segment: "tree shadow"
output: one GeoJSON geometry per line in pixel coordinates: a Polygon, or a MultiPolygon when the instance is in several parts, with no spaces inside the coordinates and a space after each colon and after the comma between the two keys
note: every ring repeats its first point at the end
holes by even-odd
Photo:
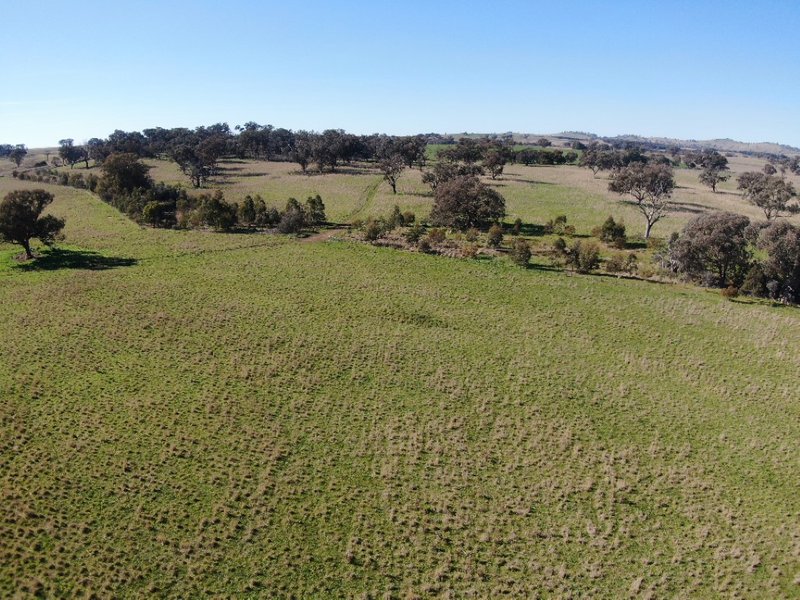
{"type": "Polygon", "coordinates": [[[16,268],[26,271],[48,271],[64,269],[105,270],[122,267],[135,266],[139,262],[133,258],[104,256],[96,252],[81,250],[73,250],[53,248],[46,251],[32,261],[20,264],[16,268]]]}

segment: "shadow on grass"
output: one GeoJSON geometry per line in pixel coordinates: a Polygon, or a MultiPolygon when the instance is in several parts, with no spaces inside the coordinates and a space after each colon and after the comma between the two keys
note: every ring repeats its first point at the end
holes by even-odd
{"type": "Polygon", "coordinates": [[[17,268],[26,271],[45,271],[65,269],[106,270],[116,268],[134,266],[139,262],[135,259],[131,258],[103,256],[96,252],[81,250],[51,249],[31,261],[19,264],[17,268]]]}

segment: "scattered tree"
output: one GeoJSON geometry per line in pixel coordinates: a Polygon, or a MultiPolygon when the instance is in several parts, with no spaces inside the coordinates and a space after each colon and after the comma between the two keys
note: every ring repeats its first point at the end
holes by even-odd
{"type": "Polygon", "coordinates": [[[384,159],[379,162],[379,167],[385,179],[390,185],[394,194],[396,194],[397,181],[400,175],[406,167],[406,163],[403,158],[398,153],[384,159]]]}
{"type": "Polygon", "coordinates": [[[765,280],[764,286],[774,298],[779,298],[789,302],[800,302],[800,228],[785,221],[778,221],[761,230],[758,236],[757,243],[757,248],[766,254],[762,267],[765,280]]]}
{"type": "Polygon", "coordinates": [[[504,168],[506,161],[502,154],[496,150],[489,150],[486,154],[483,163],[484,168],[489,171],[490,175],[493,180],[503,173],[504,168]]]}
{"type": "Polygon", "coordinates": [[[750,222],[747,217],[729,212],[716,212],[700,215],[691,220],[685,227],[679,239],[670,245],[670,259],[677,270],[702,283],[719,287],[725,287],[730,284],[736,286],[740,285],[749,268],[751,256],[746,235],[750,222]]]}
{"type": "Polygon", "coordinates": [[[785,213],[794,213],[800,209],[796,204],[789,204],[797,195],[793,184],[780,177],[759,172],[748,172],[742,174],[738,179],[738,189],[742,190],[745,199],[762,209],[768,221],[778,217],[785,213]]]}
{"type": "Polygon", "coordinates": [[[53,201],[54,196],[50,193],[40,189],[33,190],[20,190],[9,192],[0,204],[0,239],[12,243],[22,245],[27,259],[33,258],[30,242],[34,238],[38,239],[45,245],[51,246],[64,227],[65,221],[50,215],[42,216],[42,212],[53,201]]]}
{"type": "Polygon", "coordinates": [[[18,144],[9,151],[8,155],[11,161],[13,161],[18,168],[21,164],[23,159],[28,153],[27,149],[24,144],[18,144]]]}
{"type": "Polygon", "coordinates": [[[649,238],[653,226],[669,211],[671,195],[675,185],[672,168],[663,164],[653,164],[634,163],[614,171],[609,184],[609,190],[621,195],[631,195],[634,199],[637,207],[646,220],[645,239],[649,238]]]}
{"type": "Polygon", "coordinates": [[[718,184],[722,182],[727,181],[731,176],[723,171],[723,170],[712,167],[706,167],[699,176],[699,182],[704,185],[711,188],[713,193],[716,193],[718,184]]]}
{"type": "Polygon", "coordinates": [[[482,183],[475,177],[459,177],[437,185],[434,204],[430,217],[433,224],[463,230],[473,227],[481,228],[499,220],[505,215],[505,200],[498,192],[482,183]]]}

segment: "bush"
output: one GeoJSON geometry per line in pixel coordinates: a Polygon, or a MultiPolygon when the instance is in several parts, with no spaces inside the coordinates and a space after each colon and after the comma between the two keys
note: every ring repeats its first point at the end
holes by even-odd
{"type": "Polygon", "coordinates": [[[427,235],[427,239],[429,243],[433,246],[441,244],[446,240],[446,234],[444,229],[438,228],[432,228],[427,235]]]}
{"type": "Polygon", "coordinates": [[[372,242],[376,241],[385,234],[387,227],[386,223],[381,219],[374,219],[370,218],[364,225],[364,236],[365,240],[372,242]]]}
{"type": "Polygon", "coordinates": [[[315,196],[309,196],[306,201],[305,210],[306,222],[311,225],[321,225],[325,223],[327,219],[325,210],[325,206],[320,195],[318,194],[315,196]]]}
{"type": "Polygon", "coordinates": [[[558,237],[552,244],[553,250],[556,254],[562,255],[566,253],[567,247],[566,241],[562,237],[558,237]]]}
{"type": "Polygon", "coordinates": [[[421,252],[425,252],[426,253],[431,251],[431,246],[429,242],[427,237],[424,237],[419,240],[417,247],[421,252]]]}
{"type": "Polygon", "coordinates": [[[237,224],[237,205],[226,202],[221,191],[217,190],[212,197],[207,196],[203,197],[199,209],[200,222],[217,230],[225,231],[229,230],[237,224]]]}
{"type": "Polygon", "coordinates": [[[465,233],[465,240],[473,243],[477,241],[479,236],[479,231],[475,228],[469,228],[465,233]]]}
{"type": "Polygon", "coordinates": [[[725,299],[731,300],[739,296],[739,288],[732,285],[728,286],[728,287],[721,289],[721,294],[725,299]]]}
{"type": "MultiPolygon", "coordinates": [[[[567,226],[567,215],[560,215],[553,219],[548,221],[544,228],[545,232],[549,234],[564,235],[565,233],[565,229],[567,226]]],[[[574,234],[574,228],[573,231],[574,234]]]]}
{"type": "Polygon", "coordinates": [[[405,234],[405,238],[408,243],[412,244],[416,244],[422,237],[425,232],[425,228],[419,223],[415,223],[405,234]]]}
{"type": "Polygon", "coordinates": [[[570,248],[567,254],[567,263],[579,273],[588,273],[595,269],[599,266],[600,258],[600,253],[598,245],[593,242],[583,242],[578,239],[570,248]]]}
{"type": "Polygon", "coordinates": [[[610,273],[621,273],[625,272],[632,273],[637,270],[638,257],[634,254],[627,254],[619,252],[611,256],[605,263],[605,270],[610,273]]]}
{"type": "Polygon", "coordinates": [[[525,240],[521,238],[516,238],[512,246],[511,253],[512,261],[516,264],[524,267],[528,265],[532,255],[529,243],[525,240]]]}
{"type": "Polygon", "coordinates": [[[611,215],[602,225],[591,233],[605,243],[612,245],[617,248],[621,249],[625,247],[627,242],[625,225],[621,222],[616,222],[611,215]]]}
{"type": "Polygon", "coordinates": [[[516,236],[520,235],[522,229],[523,223],[521,219],[517,218],[514,222],[512,228],[512,233],[516,236]]]}
{"type": "Polygon", "coordinates": [[[496,248],[500,246],[504,237],[502,227],[498,224],[494,224],[489,228],[487,236],[487,246],[490,247],[496,248]]]}
{"type": "Polygon", "coordinates": [[[754,264],[748,271],[740,288],[741,292],[752,296],[765,297],[768,293],[767,287],[768,279],[764,272],[763,267],[759,264],[754,264]]]}
{"type": "Polygon", "coordinates": [[[401,227],[405,225],[405,219],[398,205],[394,205],[392,211],[386,221],[387,227],[390,230],[401,227]]]}
{"type": "Polygon", "coordinates": [[[415,213],[411,211],[406,211],[402,213],[404,224],[407,226],[414,224],[416,220],[415,213]]]}
{"type": "Polygon", "coordinates": [[[461,256],[464,258],[473,259],[478,255],[479,249],[479,245],[475,243],[469,243],[461,246],[461,256]]]}

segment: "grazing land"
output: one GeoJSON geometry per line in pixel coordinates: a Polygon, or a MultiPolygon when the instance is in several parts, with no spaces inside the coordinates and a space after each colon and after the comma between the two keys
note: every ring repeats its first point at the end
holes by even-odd
{"type": "MultiPolygon", "coordinates": [[[[794,308],[740,299],[733,302],[693,286],[566,274],[536,255],[530,269],[518,269],[504,258],[457,260],[333,240],[307,243],[283,236],[142,228],[86,191],[46,185],[57,197],[50,210],[67,221],[64,242],[34,263],[17,263],[18,248],[0,244],[0,595],[112,596],[479,597],[583,596],[790,597],[800,594],[800,352],[800,312],[794,308]]],[[[388,212],[395,203],[424,215],[433,201],[417,170],[405,170],[394,196],[378,172],[355,164],[328,175],[299,175],[295,164],[224,160],[222,177],[210,183],[234,201],[256,192],[273,204],[320,193],[331,221],[342,223],[388,212]]],[[[607,178],[576,167],[509,167],[495,184],[506,198],[509,217],[539,224],[565,213],[583,235],[614,213],[635,231],[641,224],[635,211],[607,192],[607,178]]],[[[677,171],[679,211],[657,225],[656,235],[667,236],[700,210],[727,208],[758,217],[727,182],[716,195],[696,184],[697,171],[677,171]]],[[[169,183],[184,180],[172,163],[156,160],[151,175],[169,183]]],[[[43,185],[2,177],[0,193],[43,185]]],[[[731,169],[759,169],[760,162],[742,158],[731,169]]]]}

